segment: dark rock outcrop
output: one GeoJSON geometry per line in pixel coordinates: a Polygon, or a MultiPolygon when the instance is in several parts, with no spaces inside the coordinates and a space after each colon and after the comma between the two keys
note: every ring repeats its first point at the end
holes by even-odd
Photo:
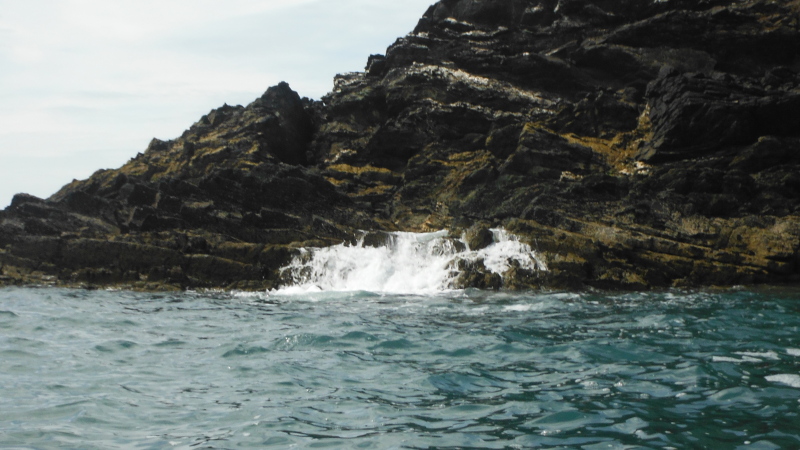
{"type": "MultiPolygon", "coordinates": [[[[277,270],[301,247],[356,241],[366,231],[469,229],[476,246],[486,245],[486,226],[502,226],[521,236],[544,256],[549,271],[533,273],[514,268],[499,281],[478,264],[460,268],[459,285],[481,287],[626,288],[798,282],[800,271],[800,2],[784,0],[508,0],[443,0],[430,7],[413,32],[391,45],[384,55],[370,55],[365,72],[337,76],[333,90],[320,101],[303,100],[283,82],[246,107],[226,105],[209,113],[176,140],[152,142],[146,151],[116,170],[99,171],[87,180],[72,182],[47,200],[19,194],[0,216],[0,283],[50,283],[130,286],[147,289],[202,287],[269,289],[281,281],[277,270]]],[[[382,236],[375,232],[364,239],[372,244],[382,236]]]]}
{"type": "Polygon", "coordinates": [[[480,250],[485,248],[492,244],[494,240],[492,232],[486,227],[479,224],[475,224],[464,232],[464,239],[467,245],[470,250],[480,250]]]}

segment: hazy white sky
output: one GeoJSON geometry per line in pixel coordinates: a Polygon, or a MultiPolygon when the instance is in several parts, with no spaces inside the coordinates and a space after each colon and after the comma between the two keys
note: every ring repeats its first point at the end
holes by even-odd
{"type": "Polygon", "coordinates": [[[0,208],[6,207],[15,193],[24,192],[45,198],[73,179],[84,179],[100,168],[117,168],[146,147],[151,138],[172,139],[210,110],[225,103],[246,105],[279,81],[286,81],[302,96],[318,98],[330,90],[335,73],[363,70],[369,53],[382,53],[397,38],[411,31],[432,0],[0,0],[0,208]]]}

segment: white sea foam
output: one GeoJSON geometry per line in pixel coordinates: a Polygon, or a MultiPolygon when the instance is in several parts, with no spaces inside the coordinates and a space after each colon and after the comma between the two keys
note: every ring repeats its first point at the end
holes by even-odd
{"type": "Polygon", "coordinates": [[[730,357],[722,356],[713,356],[712,359],[713,362],[719,362],[742,363],[748,363],[763,362],[762,360],[754,357],[744,356],[740,359],[730,357]]]}
{"type": "Polygon", "coordinates": [[[532,271],[546,270],[545,264],[531,248],[513,235],[501,229],[493,229],[493,244],[481,250],[469,250],[462,239],[450,238],[447,230],[431,233],[413,233],[403,232],[391,233],[383,246],[377,247],[365,245],[363,237],[356,245],[343,244],[325,248],[304,249],[290,264],[282,269],[284,277],[290,278],[292,282],[277,292],[286,295],[328,291],[360,291],[402,294],[428,294],[452,290],[453,282],[458,275],[458,260],[476,261],[483,260],[485,267],[492,272],[502,275],[513,266],[532,271]]]}
{"type": "Polygon", "coordinates": [[[792,374],[780,374],[776,375],[766,376],[767,381],[783,384],[792,387],[796,388],[800,388],[800,375],[792,374]]]}
{"type": "Polygon", "coordinates": [[[515,305],[510,305],[503,307],[503,311],[512,312],[527,312],[536,309],[538,305],[530,304],[517,304],[515,305]]]}
{"type": "Polygon", "coordinates": [[[800,357],[800,349],[790,348],[786,350],[786,352],[788,355],[793,356],[800,357]]]}
{"type": "Polygon", "coordinates": [[[757,352],[748,352],[745,351],[741,352],[735,352],[733,353],[742,357],[738,358],[723,356],[713,356],[711,360],[714,362],[749,363],[755,363],[762,362],[765,360],[780,360],[779,356],[775,351],[757,352]]]}
{"type": "Polygon", "coordinates": [[[746,357],[761,359],[778,360],[780,359],[777,353],[773,351],[768,351],[766,352],[734,352],[737,354],[746,357]]]}

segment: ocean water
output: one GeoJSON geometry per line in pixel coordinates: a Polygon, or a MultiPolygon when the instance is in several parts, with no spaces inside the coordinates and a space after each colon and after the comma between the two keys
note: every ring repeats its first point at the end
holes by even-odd
{"type": "Polygon", "coordinates": [[[692,448],[757,449],[800,449],[800,291],[774,288],[757,290],[679,291],[652,293],[516,293],[443,290],[427,294],[370,293],[365,291],[275,292],[269,294],[191,293],[163,294],[35,288],[0,288],[0,449],[227,449],[250,448],[498,449],[505,448],[632,449],[692,448]]]}

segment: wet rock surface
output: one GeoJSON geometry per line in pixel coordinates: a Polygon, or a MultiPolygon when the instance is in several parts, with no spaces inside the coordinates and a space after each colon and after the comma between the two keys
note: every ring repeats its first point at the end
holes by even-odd
{"type": "Polygon", "coordinates": [[[463,287],[644,289],[656,287],[798,282],[800,273],[800,3],[795,1],[719,0],[618,1],[526,0],[443,0],[429,8],[414,31],[391,45],[384,55],[370,55],[365,72],[338,75],[332,92],[319,101],[303,99],[283,82],[246,107],[226,105],[207,114],[175,140],[156,141],[120,169],[99,171],[87,180],[73,182],[46,200],[20,194],[0,216],[0,284],[117,285],[143,289],[221,288],[266,290],[280,284],[279,269],[302,247],[357,241],[366,229],[377,246],[384,231],[468,230],[478,246],[486,244],[486,227],[506,227],[542,254],[549,271],[511,270],[499,281],[477,265],[461,267],[463,287]]]}

